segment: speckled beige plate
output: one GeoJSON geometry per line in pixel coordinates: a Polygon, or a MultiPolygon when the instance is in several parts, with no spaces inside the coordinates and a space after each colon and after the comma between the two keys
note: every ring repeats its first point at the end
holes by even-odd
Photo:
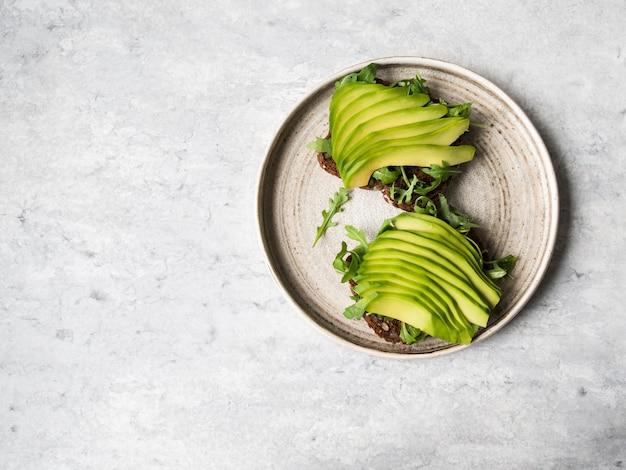
{"type": "Polygon", "coordinates": [[[503,296],[487,327],[478,332],[472,344],[482,340],[499,330],[521,310],[538,287],[553,251],[558,221],[558,198],[556,180],[549,155],[538,133],[521,109],[506,95],[489,81],[462,67],[433,59],[406,57],[396,57],[368,61],[348,68],[329,78],[305,97],[287,117],[269,148],[259,176],[257,206],[260,238],[272,275],[299,311],[317,328],[342,343],[376,355],[407,358],[423,358],[457,351],[467,346],[451,345],[433,337],[413,346],[389,344],[378,338],[363,321],[348,320],[341,313],[351,302],[348,289],[331,265],[345,235],[344,225],[350,224],[362,229],[371,241],[384,220],[399,212],[383,200],[378,191],[352,190],[350,200],[333,220],[338,223],[312,248],[317,226],[321,223],[321,211],[328,208],[328,199],[342,186],[341,181],[320,169],[313,151],[306,148],[307,143],[328,133],[328,108],[336,80],[373,62],[379,64],[378,76],[392,81],[414,77],[417,70],[426,79],[432,95],[450,102],[473,102],[472,121],[483,124],[484,128],[472,127],[470,136],[477,149],[474,161],[463,166],[464,174],[453,181],[447,195],[449,202],[472,216],[482,228],[481,236],[493,257],[500,257],[511,253],[520,257],[514,272],[515,280],[502,280],[503,296]]]}

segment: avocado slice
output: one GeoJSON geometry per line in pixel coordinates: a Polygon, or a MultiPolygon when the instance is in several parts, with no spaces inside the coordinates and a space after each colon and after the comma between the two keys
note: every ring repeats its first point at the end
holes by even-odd
{"type": "Polygon", "coordinates": [[[406,90],[399,88],[389,88],[379,84],[363,84],[359,86],[354,87],[354,84],[347,84],[343,87],[353,86],[356,90],[350,90],[342,95],[340,95],[341,89],[336,91],[331,101],[330,108],[329,122],[331,133],[337,134],[341,133],[341,127],[356,114],[365,109],[381,101],[406,96],[406,90]]]}
{"type": "Polygon", "coordinates": [[[446,127],[453,122],[469,121],[465,118],[456,116],[454,117],[446,117],[424,121],[393,127],[370,133],[369,135],[360,142],[358,146],[354,147],[346,158],[351,159],[353,155],[361,155],[365,153],[377,150],[382,146],[394,141],[404,141],[410,138],[417,137],[446,127]]]}
{"type": "Polygon", "coordinates": [[[365,307],[368,312],[378,314],[395,318],[419,329],[432,336],[440,338],[451,343],[461,343],[466,339],[459,336],[459,332],[454,329],[449,327],[444,320],[431,310],[418,299],[407,295],[388,293],[383,292],[371,298],[365,307]]]}
{"type": "MultiPolygon", "coordinates": [[[[464,290],[460,290],[453,284],[448,283],[444,280],[438,280],[435,288],[439,290],[443,290],[447,293],[447,297],[442,297],[447,303],[450,310],[456,315],[460,315],[476,329],[481,326],[486,326],[489,316],[489,311],[486,305],[480,305],[466,295],[464,290]]],[[[387,269],[389,273],[394,273],[394,277],[393,282],[412,292],[414,281],[411,272],[403,272],[403,268],[394,263],[388,264],[382,263],[378,268],[383,269],[387,269]]],[[[367,275],[367,283],[381,283],[390,282],[388,274],[373,272],[367,275]]]]}
{"type": "Polygon", "coordinates": [[[416,276],[427,276],[433,284],[437,284],[438,288],[444,290],[451,299],[456,303],[468,322],[480,326],[486,326],[489,316],[490,309],[483,299],[474,291],[471,285],[442,268],[433,264],[428,258],[412,256],[393,257],[388,252],[375,259],[371,256],[368,264],[359,268],[359,275],[354,279],[357,284],[364,283],[384,282],[392,279],[397,283],[403,283],[409,292],[414,288],[410,287],[415,281],[416,276]]]}
{"type": "Polygon", "coordinates": [[[391,282],[379,282],[374,285],[366,286],[361,293],[362,298],[366,298],[384,293],[407,295],[416,298],[425,306],[432,311],[451,329],[459,331],[465,329],[463,325],[466,325],[467,329],[471,331],[471,327],[464,317],[459,320],[456,316],[454,310],[451,310],[445,300],[438,295],[431,287],[432,283],[427,280],[422,284],[416,284],[410,292],[404,287],[391,282]]]}
{"type": "Polygon", "coordinates": [[[387,153],[395,149],[417,145],[434,145],[443,147],[448,146],[457,140],[459,136],[466,132],[469,125],[469,120],[455,121],[449,122],[444,126],[439,129],[419,135],[401,139],[397,139],[380,142],[367,150],[361,152],[357,155],[351,154],[345,157],[346,162],[342,167],[343,174],[348,175],[353,172],[355,168],[359,168],[365,165],[369,167],[376,165],[374,161],[385,157],[387,153]]]}
{"type": "Polygon", "coordinates": [[[436,237],[441,240],[445,240],[474,259],[482,269],[482,256],[477,250],[475,246],[470,243],[467,238],[441,219],[424,214],[413,212],[404,212],[393,218],[393,225],[396,229],[414,232],[418,232],[423,236],[427,236],[436,237]]]}
{"type": "Polygon", "coordinates": [[[399,166],[406,165],[424,167],[435,165],[441,166],[445,162],[451,166],[458,165],[472,160],[475,152],[475,147],[467,145],[451,146],[445,146],[429,144],[416,144],[391,148],[369,159],[351,170],[350,174],[342,174],[342,168],[338,167],[346,189],[350,189],[367,185],[373,172],[380,168],[391,166],[399,166]]]}
{"type": "MultiPolygon", "coordinates": [[[[421,109],[428,100],[428,95],[406,95],[406,91],[401,88],[389,88],[384,90],[372,92],[359,98],[335,115],[330,128],[332,137],[333,157],[338,164],[343,158],[346,153],[342,150],[354,137],[355,131],[365,128],[366,134],[372,131],[365,125],[370,121],[375,120],[368,125],[376,125],[380,116],[409,109],[421,109]]],[[[383,121],[382,125],[387,126],[383,121]]]]}
{"type": "MultiPolygon", "coordinates": [[[[427,241],[430,248],[439,251],[451,250],[453,252],[457,252],[463,256],[476,274],[485,284],[489,289],[493,290],[494,296],[493,301],[497,303],[501,294],[501,289],[483,270],[482,256],[479,261],[472,253],[477,253],[475,249],[470,252],[459,248],[459,246],[441,237],[430,234],[420,233],[419,235],[423,241],[427,241]]],[[[403,232],[397,231],[397,233],[408,234],[410,235],[413,232],[403,232]]],[[[492,309],[495,305],[495,304],[491,305],[492,309]]]]}
{"type": "MultiPolygon", "coordinates": [[[[394,88],[390,88],[377,84],[367,86],[366,92],[348,94],[346,98],[338,97],[336,92],[331,101],[329,121],[331,125],[331,131],[339,132],[341,126],[352,119],[362,111],[367,109],[379,102],[388,100],[394,98],[408,98],[406,89],[398,87],[394,88]]],[[[422,105],[426,104],[430,98],[426,94],[419,98],[415,95],[414,101],[420,101],[422,105]]]]}
{"type": "Polygon", "coordinates": [[[481,269],[473,264],[473,259],[471,260],[452,247],[438,241],[409,232],[396,230],[392,230],[383,233],[376,241],[377,245],[388,246],[406,253],[424,256],[430,256],[432,260],[438,262],[452,271],[462,273],[471,285],[485,300],[490,308],[494,308],[500,299],[500,289],[484,273],[481,269]]]}
{"type": "Polygon", "coordinates": [[[364,298],[384,292],[416,296],[431,308],[451,327],[464,334],[469,342],[474,332],[474,328],[470,324],[455,299],[426,273],[414,275],[410,281],[403,281],[403,277],[388,277],[385,281],[374,273],[367,278],[363,285],[359,284],[353,289],[364,298]]]}
{"type": "Polygon", "coordinates": [[[384,114],[381,114],[366,121],[359,122],[349,136],[333,136],[333,140],[338,138],[342,145],[333,146],[333,158],[338,157],[335,161],[339,164],[345,154],[347,154],[363,139],[374,132],[393,127],[440,118],[446,115],[448,109],[446,106],[439,104],[405,109],[393,110],[384,114]]]}
{"type": "Polygon", "coordinates": [[[384,85],[375,83],[353,82],[351,83],[347,83],[335,90],[331,99],[329,110],[331,116],[335,115],[340,110],[356,99],[365,94],[375,91],[379,91],[386,88],[384,85]]]}

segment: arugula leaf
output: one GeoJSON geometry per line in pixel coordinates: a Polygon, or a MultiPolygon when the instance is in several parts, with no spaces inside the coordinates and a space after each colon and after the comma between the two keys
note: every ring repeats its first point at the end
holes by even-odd
{"type": "Polygon", "coordinates": [[[472,222],[469,216],[448,205],[447,200],[443,194],[439,194],[439,198],[440,208],[438,212],[438,217],[444,220],[459,232],[464,234],[468,233],[470,229],[479,227],[478,225],[472,222]]]}
{"type": "Polygon", "coordinates": [[[441,99],[440,98],[439,103],[444,105],[448,107],[448,111],[447,112],[446,117],[454,117],[458,116],[466,118],[469,118],[471,114],[471,107],[473,103],[469,102],[461,104],[450,104],[441,99]]]}
{"type": "Polygon", "coordinates": [[[426,214],[436,217],[437,215],[437,209],[433,201],[429,198],[425,196],[421,196],[416,199],[414,206],[414,212],[426,214]]]}
{"type": "Polygon", "coordinates": [[[512,277],[509,273],[515,266],[518,258],[513,255],[509,255],[507,256],[496,260],[488,261],[483,262],[486,265],[491,265],[492,267],[484,270],[485,272],[491,279],[496,280],[502,278],[506,276],[512,279],[512,277]]]}
{"type": "Polygon", "coordinates": [[[346,243],[342,241],[342,247],[340,251],[336,256],[333,262],[333,267],[338,273],[342,274],[341,283],[344,283],[355,277],[361,262],[361,254],[357,251],[348,250],[346,243]],[[349,257],[345,256],[349,254],[349,257]]]}
{"type": "Polygon", "coordinates": [[[326,231],[327,229],[336,225],[338,225],[330,219],[336,214],[343,211],[343,206],[349,199],[348,190],[342,187],[335,194],[333,198],[329,199],[329,207],[328,211],[324,210],[322,212],[323,221],[321,226],[317,227],[317,234],[312,246],[315,246],[317,242],[326,231]]]}
{"type": "Polygon", "coordinates": [[[395,188],[395,182],[390,189],[390,197],[400,203],[407,203],[411,202],[411,200],[416,189],[416,188],[421,181],[415,174],[413,177],[408,183],[408,189],[395,188]]]}
{"type": "Polygon", "coordinates": [[[409,180],[403,167],[400,167],[403,180],[408,187],[407,189],[396,188],[394,183],[390,190],[390,197],[394,200],[400,203],[410,203],[414,195],[425,196],[434,190],[451,177],[462,173],[462,171],[456,167],[449,166],[444,160],[441,166],[437,165],[422,168],[422,171],[432,177],[434,181],[427,182],[420,179],[415,175],[409,180]]]}
{"type": "Polygon", "coordinates": [[[418,72],[415,77],[416,78],[405,80],[401,80],[392,84],[391,87],[406,87],[408,95],[414,94],[418,94],[422,93],[430,96],[430,92],[429,88],[425,85],[425,81],[418,72]]]}
{"type": "Polygon", "coordinates": [[[435,179],[430,183],[420,180],[414,185],[413,190],[414,193],[422,196],[426,195],[434,190],[451,177],[462,173],[462,170],[455,167],[451,167],[444,161],[441,166],[433,165],[430,167],[423,167],[422,171],[435,179]]]}
{"type": "Polygon", "coordinates": [[[461,174],[463,172],[457,167],[451,167],[447,162],[443,161],[441,166],[437,165],[431,165],[430,167],[426,167],[422,168],[422,171],[432,177],[441,182],[447,181],[450,177],[461,174]]]}
{"type": "Polygon", "coordinates": [[[410,186],[410,182],[406,173],[404,165],[400,167],[402,178],[404,182],[407,186],[410,186]]]}
{"type": "Polygon", "coordinates": [[[378,66],[377,64],[371,63],[360,71],[359,72],[350,74],[344,77],[335,83],[335,87],[338,89],[345,84],[355,82],[375,83],[375,78],[378,66]]]}
{"type": "Polygon", "coordinates": [[[374,63],[370,63],[370,64],[361,70],[357,75],[357,81],[362,81],[368,83],[375,83],[375,79],[378,67],[378,65],[374,63]]]}
{"type": "Polygon", "coordinates": [[[341,244],[341,250],[337,254],[333,262],[333,266],[336,271],[342,274],[346,272],[348,266],[344,258],[348,251],[346,242],[342,241],[341,244]]]}
{"type": "Polygon", "coordinates": [[[346,230],[347,236],[351,239],[359,242],[361,246],[367,247],[368,243],[366,239],[365,235],[363,231],[358,229],[351,225],[347,225],[345,228],[346,230]]]}
{"type": "Polygon", "coordinates": [[[368,244],[364,232],[348,224],[345,228],[348,237],[360,243],[352,250],[347,250],[347,244],[342,241],[342,246],[340,251],[336,256],[333,262],[333,266],[337,272],[343,274],[341,282],[344,283],[355,277],[364,255],[368,250],[368,244]]]}
{"type": "Polygon", "coordinates": [[[411,344],[419,342],[423,340],[427,335],[423,331],[404,322],[401,323],[400,337],[405,344],[411,344]]]}
{"type": "Polygon", "coordinates": [[[323,138],[317,137],[315,141],[309,142],[306,147],[315,151],[319,153],[324,153],[327,158],[332,156],[332,141],[330,137],[325,139],[323,138]]]}
{"type": "Polygon", "coordinates": [[[392,167],[384,167],[377,170],[372,174],[372,178],[373,178],[379,181],[383,184],[389,184],[396,181],[400,174],[400,170],[396,168],[392,167]]]}
{"type": "Polygon", "coordinates": [[[377,293],[372,295],[361,299],[344,310],[344,317],[351,319],[356,319],[360,320],[363,316],[365,312],[365,308],[371,299],[377,296],[377,293]]]}
{"type": "Polygon", "coordinates": [[[471,114],[471,110],[472,102],[462,104],[451,107],[449,107],[448,111],[447,116],[454,117],[458,116],[466,118],[469,118],[471,114]]]}

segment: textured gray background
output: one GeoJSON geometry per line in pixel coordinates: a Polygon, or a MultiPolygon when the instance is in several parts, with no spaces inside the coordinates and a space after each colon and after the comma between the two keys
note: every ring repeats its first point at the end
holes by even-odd
{"type": "Polygon", "coordinates": [[[598,2],[556,1],[472,2],[188,1],[7,0],[0,3],[0,399],[0,469],[172,468],[435,469],[451,468],[617,468],[626,466],[624,267],[624,176],[626,169],[626,3],[617,0],[598,2]],[[339,346],[310,327],[283,297],[268,273],[257,239],[254,207],[256,178],[267,147],[287,112],[322,79],[353,63],[391,55],[426,56],[458,63],[486,77],[512,96],[530,116],[547,143],[557,172],[562,207],[557,250],[544,283],[523,313],[497,335],[462,352],[433,360],[413,362],[377,359],[339,346]]]}

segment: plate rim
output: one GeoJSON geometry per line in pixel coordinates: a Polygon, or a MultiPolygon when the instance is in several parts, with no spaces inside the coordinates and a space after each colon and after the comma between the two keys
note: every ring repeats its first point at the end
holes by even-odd
{"type": "Polygon", "coordinates": [[[489,80],[468,68],[448,61],[427,57],[402,55],[400,56],[386,56],[356,63],[327,76],[295,102],[285,115],[266,148],[256,181],[256,192],[255,207],[257,240],[264,254],[264,260],[271,276],[283,295],[302,317],[327,337],[354,350],[378,357],[411,360],[438,357],[462,350],[485,340],[503,328],[521,312],[536,292],[544,279],[555,250],[559,220],[559,197],[558,184],[552,160],[544,141],[537,129],[526,113],[515,101],[498,86],[489,80]],[[517,118],[522,122],[532,141],[536,145],[538,154],[543,165],[549,194],[549,206],[551,210],[544,254],[531,284],[522,294],[519,300],[509,309],[501,320],[468,344],[462,345],[451,345],[445,348],[424,352],[402,352],[382,351],[357,344],[330,331],[315,321],[295,300],[290,294],[285,282],[280,278],[268,255],[268,241],[265,235],[265,224],[262,211],[264,185],[273,150],[279,145],[281,137],[298,111],[306,105],[307,101],[336,81],[348,74],[356,72],[373,62],[381,66],[401,66],[430,67],[465,79],[469,78],[494,94],[511,109],[517,118]]]}

